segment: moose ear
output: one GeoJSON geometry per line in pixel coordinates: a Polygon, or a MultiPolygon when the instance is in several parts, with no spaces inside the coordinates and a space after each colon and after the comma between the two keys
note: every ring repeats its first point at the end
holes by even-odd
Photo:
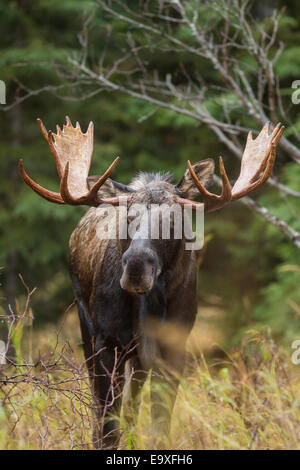
{"type": "MultiPolygon", "coordinates": [[[[131,188],[121,183],[119,183],[109,178],[108,178],[101,187],[98,192],[98,196],[101,198],[105,198],[116,197],[124,195],[128,195],[129,193],[136,192],[131,188]]],[[[87,177],[87,182],[89,191],[92,187],[98,180],[100,176],[93,176],[95,175],[87,177]]]]}
{"type": "MultiPolygon", "coordinates": [[[[209,158],[198,162],[193,165],[192,166],[200,182],[206,187],[210,186],[213,181],[213,177],[215,166],[214,160],[209,158]]],[[[199,191],[196,186],[191,176],[189,169],[187,169],[184,175],[180,181],[176,186],[176,188],[182,196],[189,199],[193,199],[199,195],[199,191]]]]}

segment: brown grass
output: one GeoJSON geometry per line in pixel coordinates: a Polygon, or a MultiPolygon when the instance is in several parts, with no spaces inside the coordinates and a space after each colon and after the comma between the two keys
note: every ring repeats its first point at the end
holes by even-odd
{"type": "MultiPolygon", "coordinates": [[[[268,333],[250,332],[244,339],[239,348],[224,355],[219,360],[211,358],[206,362],[203,352],[222,339],[220,332],[209,337],[209,328],[204,334],[199,322],[189,340],[189,359],[185,375],[182,380],[173,415],[171,435],[167,443],[169,449],[298,449],[300,440],[300,393],[298,367],[291,364],[289,354],[276,346],[268,333]]],[[[19,356],[16,365],[2,365],[0,371],[0,449],[92,449],[91,440],[91,397],[80,342],[80,336],[76,312],[69,311],[59,332],[53,325],[45,328],[30,337],[31,326],[22,326],[22,334],[14,334],[19,356]]],[[[150,427],[149,382],[144,386],[142,403],[136,429],[126,431],[122,417],[119,424],[123,430],[121,448],[131,448],[131,442],[135,441],[138,449],[153,449],[150,427]]]]}

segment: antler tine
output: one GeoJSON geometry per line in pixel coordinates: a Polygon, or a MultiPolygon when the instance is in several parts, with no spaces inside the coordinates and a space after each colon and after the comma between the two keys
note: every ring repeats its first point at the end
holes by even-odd
{"type": "Polygon", "coordinates": [[[39,118],[37,118],[37,120],[38,126],[39,126],[42,133],[46,141],[48,142],[48,133],[41,119],[39,118]]]}
{"type": "MultiPolygon", "coordinates": [[[[52,154],[55,160],[57,170],[60,178],[62,177],[62,173],[61,168],[59,162],[59,158],[53,143],[53,138],[52,136],[53,134],[51,130],[47,131],[41,119],[39,118],[38,117],[37,122],[39,127],[44,137],[48,144],[52,154]]],[[[57,133],[59,134],[60,129],[58,125],[57,128],[57,133]]]]}
{"type": "Polygon", "coordinates": [[[281,136],[283,133],[285,129],[285,126],[281,126],[281,123],[278,123],[276,127],[274,129],[272,134],[273,138],[273,141],[275,144],[276,145],[279,143],[281,136]]]}
{"type": "MultiPolygon", "coordinates": [[[[270,145],[265,154],[265,156],[261,163],[260,167],[257,170],[257,171],[253,177],[251,182],[253,182],[259,175],[264,168],[268,160],[270,154],[272,142],[278,143],[282,134],[284,130],[284,126],[281,127],[281,123],[278,123],[274,128],[270,136],[269,137],[270,126],[270,122],[267,122],[263,128],[260,134],[265,133],[266,137],[271,139],[270,141],[270,145]]],[[[271,174],[272,169],[272,167],[270,172],[271,174]]]]}
{"type": "Polygon", "coordinates": [[[220,155],[219,160],[219,165],[222,182],[222,192],[220,198],[226,203],[230,202],[232,195],[231,186],[227,175],[222,157],[220,155]]]}
{"type": "Polygon", "coordinates": [[[203,198],[204,199],[209,196],[210,192],[205,188],[199,180],[191,164],[190,160],[188,160],[187,163],[190,173],[194,182],[197,187],[203,198]]]}
{"type": "Polygon", "coordinates": [[[206,212],[211,211],[218,209],[222,207],[231,201],[232,194],[231,193],[231,187],[224,165],[221,155],[219,159],[219,164],[220,172],[222,180],[222,190],[221,195],[216,195],[210,192],[202,185],[197,176],[192,166],[190,161],[188,161],[188,167],[193,180],[195,184],[199,190],[203,198],[204,204],[204,209],[206,212]]]}
{"type": "Polygon", "coordinates": [[[71,194],[68,187],[68,179],[70,164],[70,162],[67,162],[63,176],[61,181],[60,192],[62,197],[65,202],[71,205],[85,205],[97,207],[100,203],[111,203],[109,204],[119,203],[119,198],[107,198],[102,200],[98,198],[98,191],[100,188],[108,178],[113,169],[116,165],[119,159],[118,156],[105,172],[92,187],[89,192],[85,195],[79,198],[74,198],[71,194]]]}
{"type": "Polygon", "coordinates": [[[47,200],[58,204],[65,204],[65,201],[64,201],[59,193],[53,192],[46,189],[41,186],[29,177],[24,168],[23,162],[22,158],[19,162],[19,167],[21,176],[25,183],[35,192],[47,200]]]}
{"type": "Polygon", "coordinates": [[[90,196],[92,200],[97,199],[97,195],[98,191],[100,188],[108,178],[110,175],[112,171],[118,162],[119,161],[119,157],[116,157],[116,158],[113,162],[105,172],[92,187],[90,190],[89,194],[89,198],[90,196]]]}
{"type": "Polygon", "coordinates": [[[66,164],[62,179],[61,180],[60,189],[60,193],[62,197],[65,202],[71,205],[77,205],[77,199],[72,196],[69,190],[68,185],[68,180],[70,163],[69,160],[66,164]]]}

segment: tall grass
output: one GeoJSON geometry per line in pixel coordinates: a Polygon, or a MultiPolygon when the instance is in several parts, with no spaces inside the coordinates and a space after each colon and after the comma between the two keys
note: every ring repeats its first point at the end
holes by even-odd
{"type": "MultiPolygon", "coordinates": [[[[171,436],[165,441],[168,449],[296,449],[300,447],[300,392],[298,367],[291,364],[289,353],[276,346],[269,333],[249,332],[238,349],[222,354],[218,360],[212,357],[206,360],[198,345],[196,328],[189,343],[187,367],[179,389],[172,420],[171,436]]],[[[17,347],[17,359],[15,364],[0,365],[0,449],[92,449],[91,437],[92,425],[91,409],[92,403],[88,380],[82,353],[77,318],[71,310],[58,333],[53,326],[32,334],[31,347],[28,343],[30,325],[25,326],[15,325],[16,331],[12,328],[12,337],[17,347]]],[[[121,415],[120,426],[123,431],[120,448],[131,449],[134,442],[137,449],[154,449],[154,443],[151,432],[149,393],[149,380],[142,391],[142,403],[136,426],[132,430],[127,430],[121,415]]],[[[164,399],[162,389],[160,399],[164,399]]]]}

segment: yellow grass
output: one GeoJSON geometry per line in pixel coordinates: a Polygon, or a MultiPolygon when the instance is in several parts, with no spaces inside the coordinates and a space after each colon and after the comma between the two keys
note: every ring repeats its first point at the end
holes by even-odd
{"type": "MultiPolygon", "coordinates": [[[[188,363],[179,391],[173,415],[171,434],[165,445],[170,449],[298,449],[300,440],[300,392],[298,367],[291,364],[289,353],[279,349],[267,333],[250,332],[239,348],[218,359],[205,360],[203,352],[221,338],[220,332],[213,336],[213,332],[208,329],[202,341],[198,322],[189,343],[188,363]]],[[[91,399],[80,343],[80,336],[77,319],[74,313],[70,312],[59,334],[53,326],[44,329],[32,336],[32,354],[28,345],[28,327],[23,330],[22,350],[27,362],[36,365],[11,367],[1,366],[0,373],[0,449],[92,449],[91,440],[92,421],[90,409],[91,399]]],[[[143,397],[137,424],[134,430],[126,430],[122,418],[119,423],[123,431],[120,447],[128,450],[135,441],[137,449],[154,449],[150,428],[149,382],[147,382],[142,393],[143,397]]]]}

